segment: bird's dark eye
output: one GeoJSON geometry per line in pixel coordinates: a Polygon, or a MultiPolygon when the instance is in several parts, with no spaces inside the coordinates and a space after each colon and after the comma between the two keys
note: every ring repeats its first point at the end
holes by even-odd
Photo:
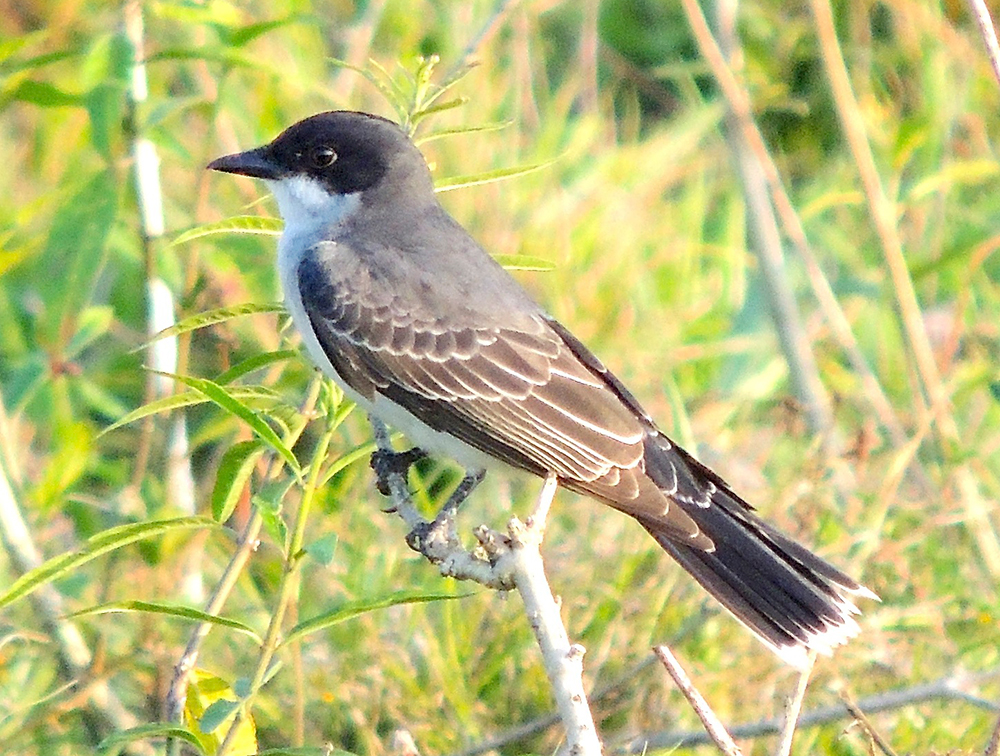
{"type": "Polygon", "coordinates": [[[316,168],[325,168],[331,165],[337,158],[337,153],[331,148],[327,146],[320,146],[313,149],[310,154],[310,158],[312,165],[316,168]]]}

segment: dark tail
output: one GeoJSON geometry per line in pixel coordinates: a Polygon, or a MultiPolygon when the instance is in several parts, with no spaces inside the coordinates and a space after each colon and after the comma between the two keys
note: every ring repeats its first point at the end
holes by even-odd
{"type": "Polygon", "coordinates": [[[819,557],[754,516],[751,507],[728,488],[719,477],[673,444],[669,458],[653,451],[647,443],[647,473],[655,481],[668,471],[673,481],[677,480],[674,470],[657,470],[665,462],[677,467],[675,453],[681,454],[695,478],[706,484],[711,498],[698,502],[672,498],[714,543],[713,551],[685,544],[675,533],[671,534],[654,520],[638,517],[641,524],[702,586],[789,664],[804,667],[809,649],[828,654],[860,631],[852,615],[860,613],[851,598],[861,596],[877,599],[876,595],[819,557]]]}

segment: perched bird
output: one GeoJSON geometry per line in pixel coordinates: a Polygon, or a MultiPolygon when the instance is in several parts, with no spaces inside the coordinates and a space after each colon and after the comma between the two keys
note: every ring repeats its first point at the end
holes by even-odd
{"type": "Polygon", "coordinates": [[[278,247],[278,266],[287,308],[312,358],[363,409],[405,433],[421,450],[453,458],[474,478],[495,460],[539,476],[556,475],[561,486],[590,496],[635,518],[672,557],[769,647],[791,664],[804,665],[808,648],[827,653],[858,632],[852,596],[875,596],[857,582],[761,520],[722,478],[664,435],[632,394],[570,331],[545,312],[438,203],[428,167],[420,151],[395,123],[363,112],[324,112],[294,124],[265,146],[216,159],[207,168],[263,179],[275,197],[285,225],[278,247]]]}

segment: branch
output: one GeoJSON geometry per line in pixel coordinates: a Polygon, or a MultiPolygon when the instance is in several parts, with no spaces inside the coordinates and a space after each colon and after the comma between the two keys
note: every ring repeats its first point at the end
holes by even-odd
{"type": "Polygon", "coordinates": [[[713,743],[727,756],[742,756],[742,752],[705,699],[695,687],[678,661],[666,645],[655,646],[653,650],[664,666],[703,724],[706,732],[713,743]]]}
{"type": "MultiPolygon", "coordinates": [[[[458,540],[453,523],[439,516],[433,523],[425,521],[413,505],[402,470],[389,470],[385,477],[393,505],[393,509],[410,527],[409,545],[439,567],[442,575],[458,579],[471,580],[498,590],[516,589],[522,597],[527,617],[541,651],[545,668],[566,734],[565,746],[573,756],[600,756],[602,750],[587,700],[582,677],[582,662],[585,651],[582,646],[570,643],[559,614],[559,607],[548,585],[540,552],[548,510],[557,486],[555,475],[547,477],[533,514],[523,523],[516,517],[510,518],[506,536],[482,525],[473,531],[480,545],[475,553],[467,551],[458,540]]],[[[371,421],[377,445],[382,452],[393,453],[388,431],[384,424],[372,416],[371,421]]]]}
{"type": "MultiPolygon", "coordinates": [[[[962,687],[997,677],[996,672],[977,675],[953,675],[931,682],[869,696],[855,701],[856,707],[870,715],[932,700],[961,700],[983,709],[996,712],[1000,710],[1000,705],[967,692],[962,687]]],[[[636,754],[654,750],[686,747],[713,742],[703,730],[654,733],[634,738],[618,750],[627,754],[636,754]]],[[[851,714],[843,702],[808,711],[799,718],[797,730],[852,718],[851,714]]],[[[748,739],[780,734],[784,717],[779,717],[731,727],[730,732],[735,738],[748,739]]]]}
{"type": "Polygon", "coordinates": [[[776,752],[776,756],[789,756],[791,749],[793,737],[796,730],[801,709],[808,683],[816,658],[815,651],[809,651],[807,658],[807,666],[801,672],[796,690],[788,702],[784,717],[784,723],[776,752]]]}
{"type": "Polygon", "coordinates": [[[969,0],[970,9],[977,20],[995,78],[1000,84],[1000,47],[998,43],[996,31],[993,25],[987,4],[984,0],[969,0]]]}

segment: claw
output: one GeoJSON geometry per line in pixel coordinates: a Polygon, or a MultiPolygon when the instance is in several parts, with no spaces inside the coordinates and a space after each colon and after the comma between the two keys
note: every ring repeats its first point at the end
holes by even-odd
{"type": "Polygon", "coordinates": [[[397,452],[379,449],[374,452],[370,459],[370,465],[375,473],[377,490],[384,496],[390,496],[389,477],[394,474],[398,474],[405,479],[409,469],[414,463],[427,456],[423,450],[415,447],[403,452],[397,452]]]}

